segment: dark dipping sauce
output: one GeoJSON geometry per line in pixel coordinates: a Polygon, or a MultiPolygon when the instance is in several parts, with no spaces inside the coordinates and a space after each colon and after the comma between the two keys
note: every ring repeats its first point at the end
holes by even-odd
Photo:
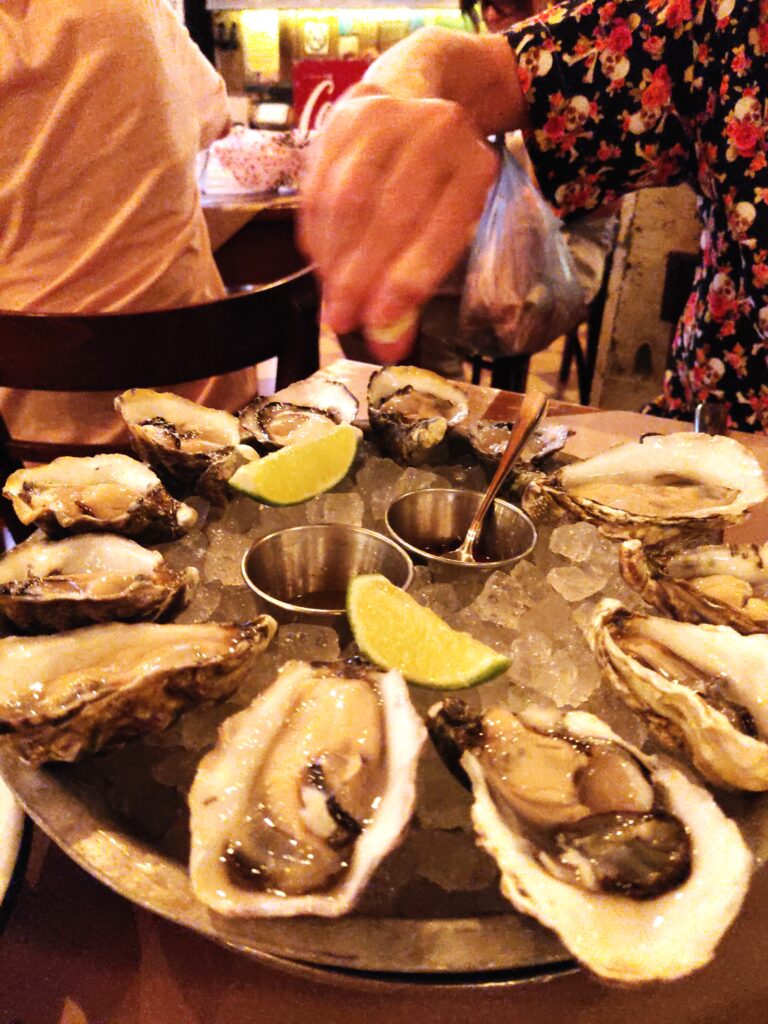
{"type": "Polygon", "coordinates": [[[331,611],[344,611],[346,606],[346,591],[340,590],[323,590],[299,595],[283,599],[296,606],[309,609],[319,609],[331,611]]]}
{"type": "MultiPolygon", "coordinates": [[[[422,551],[430,555],[443,556],[447,553],[456,550],[461,544],[464,538],[463,535],[449,540],[428,542],[419,542],[416,546],[422,551]]],[[[499,556],[488,552],[483,546],[481,537],[480,541],[474,545],[472,552],[474,559],[479,563],[490,563],[502,560],[499,556]]]]}

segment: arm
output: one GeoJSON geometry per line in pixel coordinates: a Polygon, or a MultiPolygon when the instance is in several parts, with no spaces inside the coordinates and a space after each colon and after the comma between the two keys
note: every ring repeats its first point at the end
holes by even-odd
{"type": "Polygon", "coordinates": [[[433,27],[414,34],[386,52],[368,69],[363,82],[376,86],[389,95],[405,99],[441,99],[459,105],[483,137],[527,126],[527,108],[516,72],[516,61],[504,36],[478,36],[433,27]]]}
{"type": "Polygon", "coordinates": [[[564,213],[594,209],[633,188],[672,183],[694,176],[694,133],[712,114],[702,100],[697,66],[714,28],[709,0],[572,0],[510,30],[507,37],[471,37],[432,29],[408,38],[373,64],[362,84],[337,106],[315,152],[305,189],[307,206],[300,229],[303,245],[316,263],[324,284],[327,322],[340,333],[361,325],[374,343],[380,328],[399,322],[399,343],[387,350],[371,344],[375,356],[398,359],[406,353],[418,307],[429,297],[466,245],[497,166],[482,137],[489,132],[529,126],[528,139],[539,183],[564,213]]]}
{"type": "Polygon", "coordinates": [[[431,28],[408,37],[372,64],[364,79],[336,105],[313,150],[303,188],[303,206],[300,228],[301,243],[316,265],[324,287],[324,315],[329,326],[341,334],[362,325],[375,356],[388,360],[400,358],[407,350],[417,311],[465,250],[497,170],[497,158],[485,141],[486,134],[524,124],[526,106],[515,73],[515,57],[504,38],[472,36],[431,28]],[[382,330],[404,319],[411,324],[398,330],[399,342],[383,346],[376,341],[382,330]]]}

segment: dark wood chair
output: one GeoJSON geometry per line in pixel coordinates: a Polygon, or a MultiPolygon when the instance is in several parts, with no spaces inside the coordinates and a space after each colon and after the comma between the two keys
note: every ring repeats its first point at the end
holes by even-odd
{"type": "MultiPolygon", "coordinates": [[[[244,287],[231,296],[215,302],[168,310],[127,314],[63,315],[34,314],[0,311],[0,387],[69,392],[88,391],[116,391],[134,387],[179,384],[241,369],[277,356],[277,388],[312,374],[319,366],[318,291],[310,267],[268,284],[244,287]]],[[[63,444],[12,437],[0,416],[0,483],[25,462],[45,462],[62,455],[88,456],[106,451],[131,452],[127,444],[63,444]]],[[[0,499],[0,516],[17,542],[30,531],[21,530],[5,499],[0,499]]]]}
{"type": "MultiPolygon", "coordinates": [[[[309,267],[269,284],[244,287],[235,294],[215,302],[168,310],[126,314],[64,315],[35,314],[0,311],[0,386],[46,391],[116,391],[130,387],[178,384],[240,369],[277,356],[277,387],[283,387],[314,372],[319,366],[316,283],[309,267]]],[[[90,455],[105,450],[105,445],[64,445],[10,437],[6,425],[0,421],[0,460],[5,473],[25,461],[47,461],[61,454],[90,455]]]]}
{"type": "Polygon", "coordinates": [[[610,276],[613,263],[613,249],[607,254],[600,288],[589,307],[587,319],[585,323],[585,344],[583,348],[580,333],[581,324],[574,327],[566,336],[558,377],[560,385],[564,386],[568,382],[572,362],[575,361],[580,404],[589,406],[598,352],[599,342],[607,297],[610,276]]]}
{"type": "Polygon", "coordinates": [[[490,386],[502,390],[525,393],[530,360],[531,356],[525,355],[517,356],[487,357],[479,354],[471,357],[469,361],[471,366],[471,383],[480,385],[482,372],[486,370],[491,373],[490,386]]]}

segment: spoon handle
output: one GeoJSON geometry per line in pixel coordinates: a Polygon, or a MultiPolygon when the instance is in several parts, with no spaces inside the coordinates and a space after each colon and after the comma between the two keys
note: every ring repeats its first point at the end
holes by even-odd
{"type": "Polygon", "coordinates": [[[509,473],[517,457],[531,434],[547,411],[548,399],[542,392],[534,391],[525,395],[521,405],[519,417],[511,433],[509,440],[486,493],[470,525],[465,538],[466,549],[470,551],[480,531],[486,514],[509,473]]]}

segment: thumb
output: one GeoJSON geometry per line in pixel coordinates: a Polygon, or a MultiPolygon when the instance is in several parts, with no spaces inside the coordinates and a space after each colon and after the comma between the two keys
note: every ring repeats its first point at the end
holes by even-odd
{"type": "Polygon", "coordinates": [[[415,308],[404,313],[396,322],[386,327],[365,326],[366,345],[371,355],[378,361],[384,364],[392,364],[400,361],[406,357],[412,349],[418,329],[418,312],[415,308]]]}

